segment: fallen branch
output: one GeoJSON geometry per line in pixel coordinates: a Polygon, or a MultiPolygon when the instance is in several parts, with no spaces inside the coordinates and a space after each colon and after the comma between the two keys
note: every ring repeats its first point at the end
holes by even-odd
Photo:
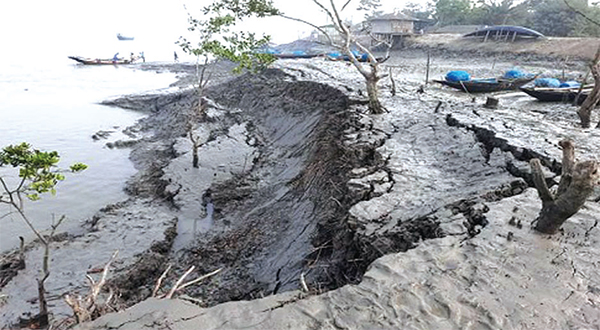
{"type": "Polygon", "coordinates": [[[186,277],[195,269],[195,266],[193,266],[181,276],[176,283],[165,297],[167,299],[171,299],[173,295],[178,288],[186,277]]]}
{"type": "Polygon", "coordinates": [[[170,264],[167,269],[163,273],[158,280],[153,292],[152,296],[162,298],[169,299],[173,298],[174,294],[184,289],[205,279],[213,276],[221,272],[222,268],[216,270],[210,273],[201,276],[193,280],[183,283],[184,279],[195,269],[195,266],[190,267],[178,280],[175,284],[167,294],[162,296],[157,296],[159,290],[161,286],[164,279],[171,268],[170,264]]]}
{"type": "Polygon", "coordinates": [[[67,304],[71,307],[74,313],[77,323],[81,323],[93,320],[106,313],[110,307],[108,306],[113,297],[113,292],[111,291],[108,298],[104,302],[103,304],[99,304],[98,297],[106,281],[111,263],[116,259],[119,251],[117,249],[113,254],[111,258],[104,267],[100,280],[96,283],[90,275],[86,274],[86,277],[90,283],[90,292],[84,299],[80,296],[75,297],[67,294],[64,299],[67,304]]]}
{"type": "Polygon", "coordinates": [[[170,263],[167,268],[158,279],[152,294],[152,297],[156,297],[157,293],[161,286],[163,281],[166,277],[167,273],[169,272],[172,267],[172,266],[170,263]]]}
{"type": "Polygon", "coordinates": [[[178,288],[177,287],[176,291],[179,291],[189,286],[197,283],[209,277],[211,277],[221,272],[222,268],[221,268],[212,272],[199,277],[199,278],[196,279],[188,282],[182,285],[178,288]]]}
{"type": "Polygon", "coordinates": [[[306,282],[304,273],[303,271],[300,275],[300,281],[302,288],[304,292],[309,293],[310,291],[306,282]]]}

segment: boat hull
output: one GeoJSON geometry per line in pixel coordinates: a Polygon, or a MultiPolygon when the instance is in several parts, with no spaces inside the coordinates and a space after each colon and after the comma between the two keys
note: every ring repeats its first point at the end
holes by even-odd
{"type": "Polygon", "coordinates": [[[457,82],[442,80],[435,80],[433,81],[468,93],[486,93],[509,90],[515,90],[535,79],[535,77],[526,77],[528,78],[506,79],[496,79],[495,83],[483,80],[478,81],[476,80],[457,82]]]}
{"type": "MultiPolygon", "coordinates": [[[[521,87],[520,90],[542,102],[566,102],[573,103],[579,93],[579,88],[549,88],[521,87]]],[[[586,87],[581,90],[581,94],[578,99],[578,104],[581,104],[586,98],[591,90],[591,87],[586,87]]]]}
{"type": "Polygon", "coordinates": [[[86,58],[78,56],[69,56],[69,58],[78,62],[82,64],[89,65],[116,65],[129,64],[133,63],[133,60],[129,59],[111,60],[113,59],[100,59],[86,58]]]}

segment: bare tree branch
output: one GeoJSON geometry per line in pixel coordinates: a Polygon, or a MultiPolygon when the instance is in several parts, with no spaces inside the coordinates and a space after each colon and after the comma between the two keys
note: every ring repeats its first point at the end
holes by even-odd
{"type": "Polygon", "coordinates": [[[195,266],[192,266],[187,272],[182,275],[168,293],[165,298],[167,299],[171,299],[173,295],[186,277],[195,269],[195,266]]]}
{"type": "Polygon", "coordinates": [[[348,0],[342,7],[340,11],[344,11],[345,8],[350,4],[352,0],[348,0]]]}
{"type": "Polygon", "coordinates": [[[530,165],[532,169],[533,173],[533,180],[538,191],[540,198],[543,202],[550,202],[554,201],[554,197],[549,190],[543,174],[542,168],[539,159],[535,158],[530,161],[530,165]]]}
{"type": "Polygon", "coordinates": [[[325,35],[329,41],[331,45],[335,46],[336,47],[341,47],[340,45],[336,45],[330,35],[322,28],[307,21],[298,18],[292,17],[286,15],[280,14],[279,16],[283,18],[303,23],[308,25],[316,29],[325,35]]]}
{"type": "Polygon", "coordinates": [[[203,275],[196,279],[188,282],[179,286],[176,290],[177,291],[179,291],[189,286],[199,282],[209,277],[211,277],[221,272],[222,268],[220,268],[210,273],[203,275]]]}
{"type": "Polygon", "coordinates": [[[172,266],[170,263],[164,272],[163,272],[157,281],[157,282],[153,291],[152,296],[152,297],[156,297],[157,293],[160,288],[165,277],[172,267],[172,266]]]}
{"type": "MultiPolygon", "coordinates": [[[[314,3],[321,8],[324,13],[328,15],[332,22],[333,23],[336,21],[332,14],[330,10],[329,10],[322,4],[318,1],[317,0],[313,0],[314,3]]],[[[336,25],[335,23],[334,25],[336,25]]],[[[339,30],[338,32],[340,32],[339,30]]],[[[336,27],[337,29],[337,26],[336,27]]]]}
{"type": "Polygon", "coordinates": [[[568,8],[572,11],[581,16],[588,21],[593,24],[597,26],[600,26],[600,23],[589,17],[586,14],[575,8],[570,4],[569,4],[567,0],[563,0],[563,1],[568,8]]]}

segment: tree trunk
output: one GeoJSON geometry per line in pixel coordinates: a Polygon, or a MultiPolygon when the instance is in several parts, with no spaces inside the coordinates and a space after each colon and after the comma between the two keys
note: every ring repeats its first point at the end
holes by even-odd
{"type": "Polygon", "coordinates": [[[192,162],[193,168],[198,168],[199,166],[199,162],[198,149],[200,145],[199,144],[199,138],[194,136],[193,130],[191,129],[190,128],[189,135],[190,140],[192,143],[192,154],[193,158],[192,162]]]}
{"type": "Polygon", "coordinates": [[[594,190],[594,186],[598,183],[600,176],[598,168],[598,163],[594,161],[574,162],[574,147],[572,142],[568,140],[564,140],[559,143],[563,148],[563,155],[562,174],[556,196],[552,195],[547,186],[539,159],[531,159],[530,164],[533,174],[533,180],[542,202],[542,209],[537,219],[534,229],[540,232],[548,234],[555,234],[565,221],[579,210],[594,190]]]}
{"type": "Polygon", "coordinates": [[[593,110],[598,104],[600,100],[600,46],[597,51],[594,59],[591,65],[591,72],[594,78],[595,84],[593,89],[587,97],[581,106],[577,113],[581,121],[582,128],[589,128],[591,121],[591,114],[593,110]]]}
{"type": "Polygon", "coordinates": [[[48,313],[47,302],[45,296],[45,290],[44,283],[47,277],[47,275],[42,279],[37,280],[38,284],[38,288],[39,310],[39,314],[37,318],[40,328],[45,328],[49,325],[48,313]]]}
{"type": "MultiPolygon", "coordinates": [[[[592,110],[596,107],[600,100],[600,79],[600,74],[594,73],[595,81],[599,82],[599,83],[596,83],[593,89],[587,97],[578,111],[578,115],[581,121],[582,128],[589,128],[591,123],[591,116],[592,110]]],[[[593,71],[597,71],[597,69],[593,71]]]]}
{"type": "Polygon", "coordinates": [[[379,100],[379,92],[377,84],[378,80],[375,76],[366,77],[366,85],[369,101],[369,110],[371,114],[383,114],[385,111],[384,107],[381,104],[379,100]]]}
{"type": "Polygon", "coordinates": [[[192,148],[193,160],[193,166],[194,168],[198,168],[199,166],[198,146],[195,143],[192,148]]]}

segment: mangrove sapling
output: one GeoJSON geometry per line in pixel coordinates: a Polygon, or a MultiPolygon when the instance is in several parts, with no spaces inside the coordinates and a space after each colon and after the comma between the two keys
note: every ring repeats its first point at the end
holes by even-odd
{"type": "MultiPolygon", "coordinates": [[[[304,20],[288,16],[278,11],[276,15],[288,19],[304,23],[316,29],[320,32],[327,38],[329,45],[341,51],[350,61],[355,68],[363,77],[365,81],[368,98],[368,106],[370,114],[381,114],[387,111],[381,103],[379,99],[379,89],[378,84],[380,80],[386,77],[386,74],[380,73],[380,64],[389,58],[389,53],[392,46],[391,41],[377,38],[371,33],[370,36],[376,44],[376,47],[382,45],[387,45],[386,56],[382,59],[377,59],[370,50],[359,42],[356,34],[342,17],[342,13],[350,4],[353,0],[345,0],[336,4],[335,0],[326,1],[312,0],[319,10],[327,15],[338,36],[341,37],[341,41],[336,41],[336,38],[317,25],[304,20]],[[355,49],[367,55],[367,60],[365,65],[359,61],[353,49],[355,49]]],[[[361,0],[359,9],[366,9],[373,8],[374,11],[379,5],[378,1],[370,0],[361,0]]],[[[222,2],[228,2],[228,0],[219,0],[222,2]]]]}
{"type": "MultiPolygon", "coordinates": [[[[50,244],[57,229],[64,219],[64,216],[52,224],[50,234],[45,236],[36,228],[25,213],[23,196],[32,201],[40,200],[41,195],[49,192],[55,195],[58,182],[64,180],[63,170],[57,167],[60,157],[56,151],[46,152],[35,150],[27,142],[16,145],[10,145],[0,150],[0,167],[10,166],[18,169],[16,184],[11,185],[5,177],[0,176],[0,204],[5,204],[15,211],[31,230],[42,245],[44,250],[41,273],[41,277],[37,279],[38,285],[39,315],[35,318],[39,326],[44,327],[48,325],[48,312],[44,284],[50,275],[49,262],[50,244]]],[[[70,172],[79,172],[87,168],[86,164],[76,163],[69,167],[70,172]]]]}
{"type": "Polygon", "coordinates": [[[196,33],[196,40],[194,44],[182,36],[177,43],[186,53],[197,57],[196,71],[198,98],[198,109],[193,109],[188,121],[188,135],[192,145],[192,164],[194,168],[198,168],[198,149],[202,144],[199,138],[195,133],[199,120],[204,116],[205,108],[204,96],[206,88],[210,81],[216,65],[222,59],[228,60],[238,64],[233,72],[238,73],[245,69],[255,71],[266,67],[276,59],[271,55],[254,51],[265,46],[269,41],[269,37],[256,38],[254,33],[240,32],[234,32],[231,28],[239,21],[245,18],[261,15],[262,12],[272,10],[268,6],[264,8],[256,7],[246,10],[241,9],[234,11],[228,11],[220,5],[209,5],[202,9],[203,19],[196,19],[188,12],[189,31],[196,33]],[[202,60],[203,65],[199,65],[202,60]]]}
{"type": "Polygon", "coordinates": [[[562,169],[561,178],[555,195],[551,193],[546,183],[539,159],[531,159],[530,164],[533,174],[533,180],[541,200],[542,200],[542,209],[538,217],[535,221],[534,229],[540,232],[548,234],[555,234],[566,220],[579,211],[594,190],[594,186],[600,183],[600,165],[595,161],[589,161],[575,162],[574,155],[574,145],[572,141],[568,140],[564,140],[559,143],[563,150],[562,169]]]}

